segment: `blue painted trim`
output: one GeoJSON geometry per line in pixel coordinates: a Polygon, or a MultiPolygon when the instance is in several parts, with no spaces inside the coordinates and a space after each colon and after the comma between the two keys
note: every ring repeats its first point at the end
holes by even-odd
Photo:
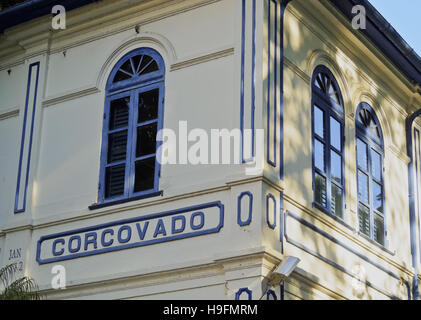
{"type": "Polygon", "coordinates": [[[406,130],[406,136],[407,154],[410,160],[408,167],[409,210],[410,234],[410,244],[412,260],[412,265],[415,271],[415,274],[413,280],[412,292],[414,300],[416,300],[419,298],[418,285],[418,267],[419,263],[417,245],[417,229],[416,224],[415,201],[414,171],[413,150],[413,134],[412,136],[413,123],[417,117],[421,116],[421,108],[407,118],[405,126],[406,130]]]}
{"type": "Polygon", "coordinates": [[[276,167],[277,165],[277,97],[277,87],[278,51],[278,31],[277,27],[278,15],[278,5],[277,1],[273,0],[268,0],[268,52],[267,56],[268,64],[267,97],[267,161],[271,166],[276,167]],[[272,84],[271,75],[271,62],[272,58],[271,53],[271,31],[272,27],[271,22],[271,6],[273,2],[275,8],[274,35],[275,40],[274,45],[274,53],[275,53],[273,61],[274,71],[274,85],[273,90],[274,96],[274,100],[272,101],[274,109],[273,111],[274,113],[273,117],[274,121],[273,130],[273,162],[270,156],[270,148],[271,150],[270,140],[271,106],[271,82],[272,84]]]}
{"type": "Polygon", "coordinates": [[[277,214],[277,208],[276,201],[275,197],[271,194],[269,192],[266,197],[266,218],[268,226],[272,229],[274,229],[276,228],[277,220],[276,218],[277,214]],[[273,217],[274,221],[272,225],[270,222],[269,215],[269,200],[270,198],[273,202],[273,217]]]}
{"type": "Polygon", "coordinates": [[[247,191],[246,192],[242,192],[239,196],[237,202],[237,222],[241,227],[250,225],[252,221],[252,212],[253,200],[253,196],[251,192],[247,191]],[[241,205],[242,200],[246,195],[249,199],[249,212],[247,220],[243,221],[242,218],[242,203],[241,205]]]}
{"type": "MultiPolygon", "coordinates": [[[[419,165],[418,161],[421,161],[421,143],[420,132],[419,130],[415,128],[414,130],[415,146],[415,163],[416,175],[415,173],[416,181],[416,189],[417,199],[420,199],[420,195],[419,182],[420,173],[418,169],[419,165]]],[[[421,207],[417,206],[417,210],[418,230],[418,235],[421,235],[420,218],[420,208],[421,207]]],[[[418,242],[419,247],[418,249],[420,254],[419,258],[421,262],[421,236],[419,239],[419,244],[418,242]]]]}
{"type": "Polygon", "coordinates": [[[34,124],[36,108],[37,99],[37,95],[39,76],[40,62],[36,62],[31,64],[30,63],[27,83],[27,87],[24,116],[22,133],[21,140],[21,144],[19,162],[17,184],[15,198],[14,213],[21,213],[25,211],[26,207],[27,193],[29,180],[30,164],[31,157],[33,136],[34,124]],[[30,85],[32,77],[32,68],[36,66],[37,68],[36,79],[34,93],[34,98],[32,114],[29,145],[25,180],[24,195],[23,204],[22,208],[19,208],[19,199],[21,176],[24,149],[26,133],[26,124],[27,120],[28,108],[30,89],[30,85]]]}
{"type": "Polygon", "coordinates": [[[280,68],[280,73],[279,77],[280,85],[280,107],[279,105],[280,113],[279,123],[280,129],[280,170],[279,175],[281,180],[284,180],[284,146],[284,22],[285,12],[287,5],[293,0],[281,0],[280,3],[281,7],[280,8],[281,12],[280,13],[279,25],[280,33],[280,56],[279,60],[280,68]]]}
{"type": "Polygon", "coordinates": [[[248,296],[248,300],[252,300],[252,291],[250,289],[246,288],[240,288],[237,292],[235,298],[235,300],[240,300],[241,295],[245,292],[246,292],[248,296]]]}
{"type": "Polygon", "coordinates": [[[281,250],[281,254],[284,254],[284,232],[283,234],[284,226],[284,218],[283,220],[284,212],[284,194],[282,191],[280,194],[280,229],[280,236],[281,250]]]}
{"type": "MultiPolygon", "coordinates": [[[[368,179],[368,191],[369,203],[367,204],[360,200],[359,194],[357,194],[357,207],[361,201],[364,206],[369,208],[370,232],[369,238],[374,242],[374,215],[377,214],[383,218],[384,238],[385,243],[380,245],[386,246],[386,236],[387,232],[386,227],[386,206],[385,197],[384,174],[384,157],[383,136],[381,126],[374,110],[371,106],[364,102],[358,105],[355,118],[356,136],[356,157],[357,191],[358,189],[358,172],[361,171],[368,179]],[[359,122],[358,115],[362,108],[366,108],[371,114],[380,132],[380,138],[373,137],[373,135],[364,127],[359,122]],[[358,139],[365,143],[367,147],[367,170],[362,169],[358,164],[357,139],[358,139]],[[379,212],[375,210],[373,201],[374,197],[373,190],[373,181],[382,186],[382,191],[383,213],[379,212]],[[381,179],[380,181],[374,178],[372,172],[372,151],[374,151],[380,155],[381,159],[381,179]]],[[[364,233],[360,230],[361,233],[364,233]]]]}
{"type": "Polygon", "coordinates": [[[273,290],[269,289],[266,294],[266,299],[269,300],[270,300],[270,296],[272,296],[273,300],[278,300],[277,296],[275,292],[273,290]]]}
{"type": "Polygon", "coordinates": [[[252,81],[251,96],[251,128],[252,132],[251,143],[251,157],[247,158],[244,157],[244,131],[245,127],[244,123],[245,101],[244,103],[245,89],[245,39],[246,17],[246,0],[242,0],[242,31],[241,54],[241,72],[240,113],[240,117],[241,140],[241,156],[240,158],[243,164],[244,163],[252,162],[255,156],[255,87],[255,60],[256,50],[255,46],[256,18],[256,0],[253,0],[252,23],[252,73],[251,77],[252,81]]]}
{"type": "MultiPolygon", "coordinates": [[[[122,57],[116,64],[108,77],[106,89],[106,97],[103,124],[102,143],[100,160],[101,166],[100,170],[98,200],[98,204],[90,206],[90,210],[95,209],[105,204],[115,204],[145,197],[156,195],[159,193],[159,178],[161,170],[161,166],[156,153],[147,155],[147,157],[155,157],[154,185],[152,189],[146,190],[139,192],[134,192],[135,176],[135,163],[139,160],[136,156],[137,127],[146,123],[138,124],[138,98],[141,93],[157,89],[159,90],[158,114],[157,118],[151,122],[157,123],[157,132],[163,128],[163,115],[165,91],[165,64],[160,54],[154,49],[147,47],[143,47],[131,51],[122,57]],[[124,97],[129,97],[130,101],[129,114],[128,132],[127,136],[126,159],[120,163],[125,165],[125,177],[124,194],[109,198],[105,198],[105,175],[107,164],[108,142],[109,128],[110,106],[111,101],[124,97]],[[114,77],[122,65],[136,55],[146,55],[151,57],[158,65],[158,70],[149,74],[134,77],[117,83],[113,83],[114,77]]],[[[156,149],[157,151],[163,142],[156,140],[156,149]]],[[[123,127],[117,130],[123,130],[123,127]]]]}
{"type": "MultiPolygon", "coordinates": [[[[400,281],[401,277],[365,256],[329,234],[302,218],[288,211],[285,214],[284,232],[286,240],[289,243],[318,258],[326,263],[343,272],[354,278],[358,279],[351,271],[341,266],[335,262],[323,256],[317,252],[308,248],[300,243],[291,239],[288,235],[286,224],[287,226],[286,220],[289,216],[311,230],[319,234],[329,240],[335,244],[340,246],[349,252],[355,255],[359,258],[368,263],[372,265],[393,278],[400,281]]],[[[368,281],[363,281],[359,280],[363,283],[369,286],[387,296],[393,299],[399,299],[399,298],[387,292],[368,281]]],[[[407,281],[405,281],[405,285],[408,287],[409,285],[407,281]]],[[[412,298],[408,295],[408,301],[412,298]]]]}
{"type": "Polygon", "coordinates": [[[317,203],[319,206],[327,211],[329,215],[335,215],[332,211],[332,203],[331,199],[332,185],[334,185],[342,190],[342,215],[345,214],[346,201],[345,170],[345,137],[344,132],[345,124],[343,102],[342,96],[339,85],[331,71],[325,65],[319,65],[314,70],[311,82],[312,94],[311,107],[312,148],[312,166],[313,196],[315,204],[316,202],[316,197],[315,174],[322,176],[325,180],[326,190],[326,207],[321,203],[317,203]],[[314,84],[317,76],[320,72],[328,75],[338,90],[341,105],[338,105],[324,93],[314,84]],[[331,151],[335,152],[341,156],[341,169],[342,179],[341,184],[337,183],[331,176],[331,151]],[[330,119],[334,119],[340,124],[341,136],[341,150],[338,150],[331,145],[331,132],[330,119]],[[323,171],[317,168],[315,164],[315,141],[317,140],[324,145],[324,163],[325,167],[323,171]],[[315,131],[314,116],[314,110],[315,106],[323,112],[323,117],[324,137],[318,136],[315,131]]]}
{"type": "MultiPolygon", "coordinates": [[[[209,203],[187,207],[179,209],[127,219],[117,221],[73,230],[64,232],[57,233],[40,237],[37,243],[37,250],[36,259],[39,264],[45,264],[53,262],[67,260],[109,252],[138,247],[159,243],[177,240],[219,232],[224,224],[224,205],[219,201],[209,203]],[[100,229],[116,226],[153,219],[164,217],[197,210],[201,210],[218,206],[220,212],[219,216],[220,220],[217,227],[207,230],[177,235],[165,238],[160,238],[143,242],[134,243],[125,245],[121,245],[117,247],[105,248],[92,252],[85,252],[63,257],[45,259],[41,259],[41,246],[43,241],[51,239],[73,235],[74,239],[79,238],[79,248],[81,244],[81,240],[78,234],[93,231],[100,229]]],[[[80,251],[75,249],[75,252],[80,251]]],[[[69,240],[70,242],[74,240],[69,240]]]]}
{"type": "Polygon", "coordinates": [[[365,102],[361,102],[358,106],[356,111],[355,118],[355,125],[360,134],[363,135],[372,142],[376,143],[379,147],[383,149],[384,147],[384,141],[382,129],[380,123],[378,119],[375,111],[369,104],[365,102]],[[379,129],[379,131],[380,137],[376,137],[372,135],[370,131],[367,130],[364,126],[360,124],[358,117],[359,114],[362,108],[366,109],[371,113],[376,124],[379,129]]]}

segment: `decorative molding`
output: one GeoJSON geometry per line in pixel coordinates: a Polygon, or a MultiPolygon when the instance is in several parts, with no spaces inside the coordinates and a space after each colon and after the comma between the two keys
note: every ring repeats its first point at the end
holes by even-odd
{"type": "Polygon", "coordinates": [[[310,86],[311,80],[311,76],[310,76],[304,71],[300,68],[293,62],[285,56],[284,57],[284,62],[285,66],[286,66],[297,75],[306,83],[310,86]]]}
{"type": "MultiPolygon", "coordinates": [[[[357,279],[368,286],[381,293],[393,299],[399,299],[399,298],[390,293],[389,293],[378,287],[369,281],[360,279],[353,273],[349,269],[345,268],[333,261],[325,257],[317,252],[294,240],[289,237],[287,231],[287,218],[290,217],[297,221],[309,229],[319,234],[335,244],[343,248],[354,255],[377,268],[396,280],[400,282],[402,277],[394,273],[350,247],[331,235],[324,231],[302,218],[286,210],[285,217],[284,232],[286,241],[291,244],[312,255],[316,257],[335,268],[347,274],[352,277],[357,279]]],[[[409,283],[405,280],[409,293],[410,291],[409,287],[410,287],[409,283]]]]}
{"type": "Polygon", "coordinates": [[[86,227],[64,232],[41,236],[37,243],[37,252],[36,259],[39,264],[43,264],[105,253],[115,251],[144,246],[214,233],[218,233],[224,225],[224,205],[219,201],[191,206],[174,210],[145,215],[137,217],[86,227]],[[207,215],[217,214],[219,217],[218,225],[213,225],[205,224],[205,209],[210,209],[217,208],[217,212],[207,212],[207,215]],[[170,229],[167,220],[168,236],[165,227],[164,218],[172,216],[172,225],[170,229]],[[152,238],[152,229],[148,228],[149,224],[156,220],[155,232],[152,238]],[[190,228],[185,234],[186,214],[190,221],[190,228]],[[177,219],[183,220],[182,227],[177,228],[175,223],[177,219]],[[72,239],[78,241],[76,248],[72,248],[72,239]],[[134,240],[131,233],[136,233],[136,229],[138,233],[138,239],[134,240]],[[126,238],[122,239],[122,229],[126,230],[126,238]],[[113,238],[116,232],[116,227],[119,227],[117,239],[113,238]],[[195,224],[195,217],[199,217],[200,224],[195,224]],[[97,240],[98,235],[102,230],[101,241],[97,240]],[[88,250],[88,244],[92,244],[95,248],[88,250]],[[50,253],[44,253],[48,249],[52,249],[52,258],[50,253]],[[57,244],[61,245],[60,250],[57,252],[57,244]],[[81,248],[82,241],[84,244],[84,252],[81,248]],[[105,234],[109,238],[106,242],[105,234]],[[80,239],[82,234],[85,240],[80,239]],[[143,221],[143,227],[139,224],[143,221]],[[66,243],[68,248],[64,248],[66,243]]]}
{"type": "Polygon", "coordinates": [[[15,108],[9,109],[1,112],[0,115],[0,121],[3,120],[14,117],[18,116],[20,111],[18,106],[15,108]]]}
{"type": "Polygon", "coordinates": [[[204,55],[179,62],[174,64],[170,66],[170,72],[182,69],[188,67],[203,63],[222,58],[233,55],[234,53],[234,48],[229,48],[227,49],[221,50],[219,51],[204,55]]]}
{"type": "Polygon", "coordinates": [[[34,132],[36,107],[38,98],[39,77],[40,71],[40,61],[29,64],[28,75],[26,93],[24,113],[22,128],[21,141],[20,147],[16,189],[14,207],[14,214],[23,213],[26,209],[30,170],[33,135],[34,132]],[[31,96],[31,86],[33,78],[35,79],[33,92],[31,96]],[[33,69],[37,70],[32,75],[33,69]]]}
{"type": "Polygon", "coordinates": [[[58,95],[51,97],[47,97],[47,98],[43,100],[42,105],[43,107],[47,107],[65,102],[71,100],[79,98],[84,96],[98,93],[100,90],[95,86],[92,86],[88,87],[74,90],[70,92],[58,95]]]}
{"type": "Polygon", "coordinates": [[[247,191],[246,192],[242,192],[238,197],[237,206],[237,221],[238,225],[242,227],[250,225],[252,221],[253,201],[253,195],[251,192],[247,191]],[[249,200],[249,211],[248,215],[247,220],[243,221],[241,216],[242,214],[242,199],[246,196],[249,200]]]}
{"type": "MultiPolygon", "coordinates": [[[[293,198],[284,193],[284,199],[298,209],[307,214],[311,216],[312,218],[338,233],[354,243],[359,247],[369,252],[378,258],[384,261],[410,277],[414,275],[413,271],[408,269],[403,262],[397,262],[388,257],[384,253],[385,251],[372,246],[367,240],[361,237],[357,237],[356,234],[351,234],[350,232],[343,229],[344,227],[340,224],[336,223],[336,221],[329,221],[332,218],[321,212],[319,213],[315,210],[311,210],[304,205],[298,202],[293,198]]],[[[387,253],[393,255],[388,249],[387,253]]],[[[392,253],[395,255],[395,252],[392,253]]]]}
{"type": "Polygon", "coordinates": [[[235,299],[236,300],[240,300],[241,297],[243,293],[246,293],[248,297],[248,300],[252,300],[252,291],[250,289],[246,288],[241,288],[236,292],[235,299]]]}
{"type": "Polygon", "coordinates": [[[276,220],[277,214],[277,205],[276,198],[270,193],[269,192],[266,196],[266,218],[267,224],[271,229],[275,229],[277,225],[277,218],[276,220]],[[271,200],[273,204],[273,223],[270,222],[269,202],[269,201],[271,200]]]}
{"type": "MultiPolygon", "coordinates": [[[[333,39],[343,44],[342,41],[337,38],[337,36],[330,32],[309,12],[308,8],[304,8],[303,6],[297,6],[297,2],[293,4],[298,8],[304,12],[300,14],[297,9],[292,6],[288,6],[287,9],[294,17],[317,37],[322,43],[326,45],[329,51],[329,56],[336,56],[343,60],[346,64],[355,66],[353,70],[381,95],[385,99],[406,119],[407,111],[395,103],[387,93],[391,93],[400,101],[399,105],[406,105],[407,103],[398,93],[376,76],[373,76],[371,69],[366,66],[359,57],[354,54],[344,45],[343,46],[347,52],[346,53],[342,51],[325,39],[333,39]],[[303,13],[307,16],[312,18],[311,22],[319,28],[321,32],[329,36],[324,36],[319,32],[315,30],[314,26],[311,26],[308,19],[303,17],[303,13]],[[368,74],[360,70],[369,71],[368,74]]],[[[398,77],[399,81],[406,87],[409,88],[406,82],[402,78],[398,77]]],[[[360,37],[356,38],[364,44],[370,45],[360,37]]],[[[370,51],[379,59],[375,52],[377,52],[373,47],[374,51],[370,51]]],[[[387,65],[387,66],[390,69],[395,67],[387,65]]]]}

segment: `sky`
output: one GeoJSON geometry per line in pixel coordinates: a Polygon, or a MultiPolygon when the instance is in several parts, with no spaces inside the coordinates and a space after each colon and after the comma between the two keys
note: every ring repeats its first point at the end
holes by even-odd
{"type": "Polygon", "coordinates": [[[395,29],[410,46],[421,56],[421,0],[369,0],[370,2],[395,29]]]}

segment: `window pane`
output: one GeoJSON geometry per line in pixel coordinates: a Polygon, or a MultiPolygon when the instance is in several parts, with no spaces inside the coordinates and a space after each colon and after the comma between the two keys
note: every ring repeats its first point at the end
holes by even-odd
{"type": "Polygon", "coordinates": [[[141,126],[137,128],[137,140],[136,153],[136,157],[139,157],[156,153],[156,143],[157,127],[157,123],[150,124],[152,125],[141,126]]]}
{"type": "Polygon", "coordinates": [[[127,130],[123,130],[109,135],[108,144],[108,153],[107,157],[108,163],[124,160],[126,159],[126,155],[127,135],[127,130]]]}
{"type": "Polygon", "coordinates": [[[141,93],[139,95],[138,118],[138,123],[156,119],[158,116],[158,107],[159,93],[159,89],[155,89],[150,91],[141,93]]]}
{"type": "Polygon", "coordinates": [[[342,157],[338,154],[335,151],[331,150],[331,178],[335,181],[340,184],[342,184],[342,157]]]}
{"type": "Polygon", "coordinates": [[[341,127],[340,123],[333,118],[331,116],[330,121],[330,135],[331,133],[330,140],[331,146],[335,147],[337,150],[341,151],[341,127]]]}
{"type": "Polygon", "coordinates": [[[381,158],[380,154],[379,154],[373,150],[372,150],[371,154],[372,156],[372,160],[371,158],[372,164],[372,173],[373,177],[377,179],[379,181],[381,181],[381,167],[382,169],[381,162],[381,158]]]}
{"type": "Polygon", "coordinates": [[[383,212],[383,201],[382,186],[374,182],[373,183],[373,203],[374,209],[380,212],[383,212]]]}
{"type": "Polygon", "coordinates": [[[130,97],[126,97],[124,98],[118,99],[111,101],[110,106],[109,130],[112,130],[127,126],[128,126],[130,97]]]}
{"type": "Polygon", "coordinates": [[[324,207],[326,207],[326,181],[324,177],[316,173],[315,174],[315,202],[316,202],[324,207]]]}
{"type": "Polygon", "coordinates": [[[374,240],[379,243],[379,244],[384,245],[384,221],[382,217],[376,214],[374,217],[374,240]]]}
{"type": "Polygon", "coordinates": [[[135,179],[134,192],[139,192],[152,189],[154,188],[155,166],[155,156],[147,159],[136,161],[135,166],[135,179]]]}
{"type": "Polygon", "coordinates": [[[321,109],[316,106],[314,106],[314,128],[315,132],[319,137],[324,138],[324,113],[321,109]]]}
{"type": "Polygon", "coordinates": [[[359,203],[358,207],[359,221],[359,231],[368,236],[370,236],[370,226],[369,209],[365,206],[360,203],[359,203]]]}
{"type": "Polygon", "coordinates": [[[343,193],[342,189],[337,187],[336,185],[332,184],[332,192],[331,209],[331,213],[341,218],[343,217],[343,193]]]}
{"type": "Polygon", "coordinates": [[[156,71],[159,69],[157,64],[150,56],[144,55],[138,70],[138,72],[140,75],[144,75],[148,73],[156,71]]]}
{"type": "Polygon", "coordinates": [[[315,142],[315,156],[314,154],[315,160],[315,166],[320,170],[324,172],[325,170],[324,151],[324,144],[320,142],[320,141],[316,139],[315,142]]]}
{"type": "Polygon", "coordinates": [[[360,171],[358,171],[358,193],[359,201],[361,201],[367,203],[369,202],[368,189],[368,178],[365,174],[360,171]]]}
{"type": "Polygon", "coordinates": [[[119,166],[115,166],[106,168],[105,179],[105,197],[108,198],[117,196],[125,194],[124,193],[125,171],[125,165],[117,165],[119,166]]]}
{"type": "Polygon", "coordinates": [[[359,139],[357,139],[357,159],[358,165],[362,170],[367,171],[368,171],[368,164],[367,149],[367,145],[359,139]]]}
{"type": "Polygon", "coordinates": [[[117,82],[126,80],[131,78],[131,76],[119,70],[116,74],[113,81],[114,83],[117,82]]]}
{"type": "Polygon", "coordinates": [[[134,74],[130,60],[129,58],[128,60],[124,62],[120,68],[120,70],[124,71],[130,74],[134,74]]]}

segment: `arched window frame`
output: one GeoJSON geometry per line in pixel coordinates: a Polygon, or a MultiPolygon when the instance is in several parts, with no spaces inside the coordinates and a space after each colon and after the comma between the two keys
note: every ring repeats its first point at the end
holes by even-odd
{"type": "Polygon", "coordinates": [[[312,149],[313,187],[314,205],[322,211],[335,218],[339,218],[341,222],[344,220],[345,206],[345,180],[344,149],[345,142],[344,133],[344,113],[343,100],[340,88],[333,74],[327,67],[320,65],[314,71],[311,84],[312,88],[312,149]],[[316,85],[316,81],[319,74],[324,74],[329,78],[337,93],[335,100],[331,98],[316,85]],[[341,184],[332,178],[331,157],[331,151],[340,156],[341,160],[341,184]],[[332,211],[332,186],[336,186],[337,188],[342,190],[342,203],[340,215],[332,211]],[[316,175],[322,176],[325,180],[326,201],[326,205],[317,201],[316,175]],[[340,129],[340,150],[332,144],[331,135],[331,118],[339,123],[340,129]],[[325,172],[317,167],[316,162],[316,141],[321,142],[324,146],[324,160],[325,172]],[[323,121],[324,137],[318,135],[316,131],[315,114],[316,107],[323,112],[323,121]]]}
{"type": "Polygon", "coordinates": [[[102,139],[100,166],[100,176],[98,202],[98,206],[91,206],[92,209],[106,205],[144,198],[161,194],[162,192],[158,190],[159,186],[160,166],[160,162],[157,158],[157,151],[160,145],[160,141],[156,141],[155,153],[146,155],[149,158],[155,157],[155,165],[153,177],[153,187],[149,189],[136,192],[134,191],[136,166],[135,163],[142,160],[142,157],[136,157],[137,141],[137,132],[139,127],[156,124],[157,133],[163,126],[163,114],[165,90],[165,64],[160,54],[152,48],[142,47],[129,52],[120,59],[113,68],[109,76],[106,86],[106,92],[102,139]],[[120,195],[111,197],[106,197],[105,191],[106,185],[106,168],[111,166],[107,163],[108,149],[108,135],[114,133],[109,127],[110,120],[111,102],[114,100],[126,97],[130,99],[129,108],[128,125],[116,130],[127,130],[126,156],[125,160],[120,162],[125,165],[124,193],[120,195]],[[114,82],[116,74],[126,61],[130,61],[134,70],[132,58],[139,55],[150,56],[157,64],[158,70],[142,75],[136,75],[130,79],[114,82]],[[152,120],[143,122],[139,122],[139,113],[138,107],[140,94],[149,92],[153,90],[158,90],[157,117],[152,120]]]}
{"type": "Polygon", "coordinates": [[[359,226],[359,232],[379,244],[385,247],[386,245],[386,236],[387,232],[386,227],[386,217],[384,175],[384,148],[383,135],[380,123],[373,108],[368,104],[364,102],[359,104],[356,113],[355,121],[356,131],[356,166],[357,170],[356,174],[357,184],[357,206],[359,226]],[[374,135],[359,119],[361,110],[366,110],[373,120],[377,128],[378,136],[374,135]],[[362,231],[360,206],[363,206],[369,209],[369,233],[362,231]],[[368,178],[368,203],[362,198],[360,193],[361,183],[359,177],[360,173],[368,178]],[[367,155],[367,167],[362,166],[359,160],[359,139],[366,145],[367,155]],[[375,208],[374,199],[374,184],[380,185],[381,191],[382,212],[375,208]],[[375,233],[374,223],[376,215],[383,219],[382,229],[383,227],[382,239],[380,242],[375,233]],[[378,153],[380,162],[379,169],[380,178],[376,177],[373,171],[373,158],[374,153],[378,153]]]}

